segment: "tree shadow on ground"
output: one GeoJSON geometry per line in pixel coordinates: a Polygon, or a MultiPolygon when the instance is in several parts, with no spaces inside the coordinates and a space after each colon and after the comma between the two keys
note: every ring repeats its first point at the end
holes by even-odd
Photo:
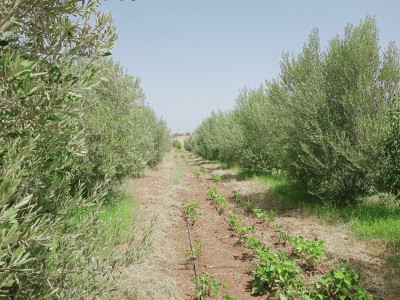
{"type": "Polygon", "coordinates": [[[238,181],[239,182],[245,181],[246,179],[240,177],[235,174],[226,173],[221,175],[219,176],[221,176],[221,180],[224,182],[238,181]]]}

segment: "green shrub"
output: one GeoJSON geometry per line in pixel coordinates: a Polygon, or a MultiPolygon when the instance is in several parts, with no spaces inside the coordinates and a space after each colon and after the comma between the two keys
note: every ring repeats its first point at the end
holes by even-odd
{"type": "Polygon", "coordinates": [[[368,17],[356,26],[348,25],[342,38],[338,36],[331,40],[326,50],[321,51],[318,30],[312,31],[300,54],[296,56],[284,53],[281,65],[281,71],[278,79],[267,82],[266,86],[254,90],[244,88],[238,96],[235,109],[226,113],[212,113],[196,130],[187,141],[188,149],[207,159],[217,159],[230,165],[242,166],[256,171],[271,172],[282,170],[301,187],[323,201],[337,202],[354,201],[357,196],[378,192],[399,193],[399,110],[398,97],[400,82],[400,54],[393,42],[383,52],[379,49],[377,24],[373,18],[368,17]]]}
{"type": "Polygon", "coordinates": [[[175,139],[174,139],[172,143],[172,146],[178,149],[181,149],[182,147],[182,145],[180,141],[175,139]]]}
{"type": "Polygon", "coordinates": [[[387,137],[384,144],[385,146],[385,153],[388,160],[387,168],[383,175],[383,181],[385,186],[389,191],[398,196],[400,196],[400,107],[399,94],[393,100],[390,112],[389,119],[389,123],[387,129],[387,137]]]}
{"type": "MultiPolygon", "coordinates": [[[[127,77],[106,77],[115,73],[114,64],[110,61],[102,60],[102,56],[107,56],[117,37],[111,14],[97,12],[98,1],[16,1],[0,2],[0,54],[1,60],[0,71],[0,228],[2,235],[0,242],[1,271],[0,276],[0,297],[15,299],[43,299],[50,298],[87,299],[99,297],[113,290],[116,277],[116,269],[122,264],[132,263],[140,256],[133,244],[134,234],[129,241],[118,234],[110,233],[110,227],[118,231],[121,225],[119,221],[103,220],[104,199],[111,182],[120,180],[132,172],[132,161],[140,168],[160,160],[153,150],[163,148],[162,143],[167,142],[165,124],[157,121],[152,111],[143,104],[134,106],[144,114],[133,116],[135,122],[140,119],[139,128],[133,128],[127,122],[128,118],[119,107],[111,111],[112,105],[132,108],[126,98],[116,101],[120,86],[114,82],[127,77]],[[126,144],[116,145],[116,139],[104,139],[112,132],[125,137],[131,142],[129,131],[141,134],[153,127],[150,136],[132,144],[141,147],[137,152],[133,151],[126,152],[126,144]],[[111,66],[110,73],[100,80],[99,72],[106,66],[111,66]],[[119,122],[110,123],[107,113],[111,116],[122,116],[119,122]],[[107,93],[106,82],[111,87],[117,87],[107,93]],[[127,249],[116,246],[126,243],[127,249]],[[128,165],[122,164],[126,160],[128,165]]],[[[130,87],[135,94],[140,88],[128,80],[122,87],[130,87]]]]}
{"type": "Polygon", "coordinates": [[[122,182],[126,177],[138,174],[146,168],[153,166],[160,162],[164,154],[169,148],[169,134],[164,121],[157,119],[153,111],[144,104],[145,95],[140,85],[140,79],[124,73],[121,66],[111,60],[103,59],[97,61],[95,67],[102,72],[97,76],[101,83],[84,94],[91,104],[85,109],[83,121],[85,128],[87,146],[90,150],[88,154],[80,159],[81,168],[84,172],[77,173],[75,180],[93,186],[100,182],[107,181],[109,185],[122,182]]]}
{"type": "Polygon", "coordinates": [[[307,187],[308,191],[322,199],[335,201],[352,200],[359,194],[365,194],[378,187],[378,182],[385,170],[387,163],[384,153],[385,130],[390,110],[390,104],[396,90],[393,86],[399,86],[399,57],[397,48],[391,43],[381,58],[375,21],[368,17],[364,22],[356,26],[349,25],[345,31],[345,35],[342,39],[337,37],[330,41],[328,49],[324,52],[320,52],[319,39],[316,31],[311,34],[308,43],[304,45],[302,53],[295,58],[285,54],[281,67],[281,80],[272,84],[274,93],[270,95],[273,126],[278,128],[285,150],[283,157],[283,163],[290,176],[307,187]]]}
{"type": "Polygon", "coordinates": [[[241,131],[233,113],[212,112],[211,116],[204,121],[195,132],[189,138],[185,140],[185,149],[193,152],[207,159],[213,160],[218,159],[229,164],[234,163],[240,159],[242,151],[241,151],[243,139],[241,131]]]}

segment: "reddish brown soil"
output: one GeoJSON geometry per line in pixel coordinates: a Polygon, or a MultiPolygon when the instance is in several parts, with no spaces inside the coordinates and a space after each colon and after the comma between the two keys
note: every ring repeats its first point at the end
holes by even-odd
{"type": "Polygon", "coordinates": [[[122,270],[123,285],[119,288],[123,291],[118,299],[196,299],[196,286],[192,279],[194,275],[193,262],[187,263],[185,257],[185,252],[190,252],[190,245],[186,222],[184,217],[183,200],[199,202],[201,209],[201,215],[195,223],[191,225],[192,237],[201,241],[202,247],[198,261],[198,273],[208,272],[216,278],[218,282],[227,284],[227,293],[239,299],[256,299],[262,297],[255,297],[250,295],[253,276],[251,272],[251,256],[247,249],[237,244],[235,236],[224,219],[215,209],[207,198],[206,194],[191,169],[178,155],[171,153],[159,167],[142,178],[136,179],[131,184],[139,207],[142,226],[147,226],[155,213],[158,217],[152,238],[153,244],[151,250],[143,263],[122,270]],[[177,183],[172,179],[174,172],[181,172],[186,175],[177,183]]]}

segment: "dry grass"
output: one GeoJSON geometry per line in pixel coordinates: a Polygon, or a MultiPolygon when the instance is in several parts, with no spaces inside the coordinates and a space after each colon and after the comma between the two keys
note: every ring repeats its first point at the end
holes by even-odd
{"type": "MultiPolygon", "coordinates": [[[[181,207],[177,205],[177,201],[182,193],[182,184],[175,183],[174,176],[171,176],[177,168],[172,162],[172,159],[167,158],[157,170],[148,174],[150,176],[133,180],[127,185],[127,189],[134,194],[138,205],[140,217],[138,221],[142,230],[146,228],[150,225],[152,216],[157,215],[157,221],[154,227],[152,237],[152,247],[145,260],[139,264],[135,264],[129,267],[121,269],[121,274],[118,289],[118,293],[113,295],[112,299],[140,300],[149,299],[188,299],[183,293],[182,284],[172,270],[174,262],[183,260],[183,253],[176,251],[176,246],[173,239],[166,238],[167,235],[171,235],[176,229],[176,223],[180,221],[181,217],[181,207]]],[[[182,179],[178,180],[181,183],[182,179]]]]}

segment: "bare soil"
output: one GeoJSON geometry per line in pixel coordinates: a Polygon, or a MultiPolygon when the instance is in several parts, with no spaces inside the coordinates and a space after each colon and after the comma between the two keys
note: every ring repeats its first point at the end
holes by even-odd
{"type": "MultiPolygon", "coordinates": [[[[140,224],[145,227],[149,225],[154,215],[158,215],[152,238],[153,244],[149,253],[144,262],[121,270],[122,282],[118,299],[196,299],[196,286],[192,279],[195,275],[192,262],[187,263],[184,253],[190,251],[189,238],[183,208],[183,201],[199,202],[201,209],[201,215],[191,227],[193,238],[201,240],[202,248],[198,262],[199,273],[208,272],[221,283],[226,283],[228,294],[239,299],[265,299],[266,296],[254,296],[250,294],[254,277],[252,273],[252,256],[249,250],[238,243],[233,231],[207,198],[206,191],[193,172],[194,167],[203,166],[209,171],[201,173],[201,177],[212,187],[216,187],[219,193],[232,200],[232,190],[238,190],[249,199],[266,209],[283,205],[279,198],[271,196],[268,192],[268,187],[255,180],[244,180],[237,178],[233,170],[225,170],[216,165],[190,155],[182,159],[181,154],[173,151],[165,159],[162,164],[142,178],[134,179],[128,186],[135,198],[140,212],[140,224]],[[222,176],[222,182],[214,183],[209,172],[222,176]],[[176,175],[184,173],[183,178],[176,175]]],[[[279,215],[270,224],[262,223],[239,207],[230,202],[226,210],[232,210],[241,217],[246,224],[254,224],[258,233],[263,232],[267,243],[273,248],[283,247],[275,244],[275,234],[273,228],[277,225],[297,236],[301,235],[309,239],[317,238],[326,241],[325,246],[327,258],[319,264],[312,276],[320,274],[344,259],[353,265],[362,275],[361,285],[374,295],[386,299],[399,299],[400,280],[396,277],[388,278],[384,261],[376,249],[379,245],[355,239],[350,231],[341,224],[329,225],[323,223],[314,216],[307,216],[296,210],[279,215]]]]}

